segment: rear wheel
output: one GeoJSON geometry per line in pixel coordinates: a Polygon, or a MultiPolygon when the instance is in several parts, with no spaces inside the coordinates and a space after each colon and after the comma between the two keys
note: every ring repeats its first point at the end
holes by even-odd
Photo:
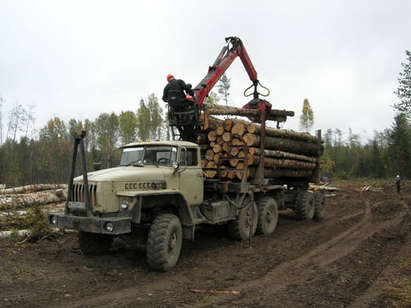
{"type": "Polygon", "coordinates": [[[152,269],[162,271],[166,271],[175,266],[179,258],[182,246],[182,227],[179,218],[172,214],[161,214],[156,217],[151,226],[148,236],[146,251],[147,262],[152,269]]]}
{"type": "Polygon", "coordinates": [[[271,197],[263,197],[257,201],[258,215],[257,233],[267,235],[273,233],[277,225],[278,221],[278,207],[276,201],[271,197]]]}
{"type": "Polygon", "coordinates": [[[228,229],[230,237],[236,240],[246,240],[250,238],[250,229],[252,237],[255,233],[257,228],[258,214],[256,205],[254,201],[252,201],[250,197],[246,197],[243,203],[244,207],[239,211],[238,217],[234,220],[228,223],[228,229]]]}
{"type": "Polygon", "coordinates": [[[294,210],[297,218],[298,220],[313,219],[315,211],[314,198],[313,193],[306,191],[302,190],[298,192],[297,196],[294,210]]]}
{"type": "Polygon", "coordinates": [[[78,233],[78,243],[80,249],[84,255],[98,255],[108,251],[111,246],[113,241],[113,237],[109,235],[99,234],[80,231],[78,233]]]}

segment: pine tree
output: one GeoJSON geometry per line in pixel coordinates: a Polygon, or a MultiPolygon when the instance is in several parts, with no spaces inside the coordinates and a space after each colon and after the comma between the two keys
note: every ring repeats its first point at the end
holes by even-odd
{"type": "Polygon", "coordinates": [[[392,171],[395,173],[399,172],[406,176],[411,176],[411,128],[407,120],[406,116],[402,113],[397,115],[394,119],[393,127],[389,135],[389,149],[390,159],[392,166],[392,171]]]}

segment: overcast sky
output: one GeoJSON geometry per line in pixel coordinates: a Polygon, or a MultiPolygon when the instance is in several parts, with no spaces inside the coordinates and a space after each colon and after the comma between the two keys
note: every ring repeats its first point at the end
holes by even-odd
{"type": "MultiPolygon", "coordinates": [[[[101,112],[136,111],[140,99],[154,92],[160,99],[169,73],[195,85],[202,79],[223,45],[225,36],[237,36],[241,38],[258,73],[258,77],[262,84],[270,88],[271,94],[268,99],[275,108],[296,111],[296,117],[287,121],[285,128],[298,129],[298,121],[304,98],[308,98],[314,111],[316,129],[339,128],[345,132],[350,128],[357,133],[372,135],[373,130],[382,130],[391,126],[394,114],[390,106],[397,100],[394,94],[401,65],[405,60],[405,50],[411,50],[411,1],[309,1],[213,1],[73,1],[37,1],[0,0],[0,95],[6,100],[3,104],[3,127],[5,131],[7,113],[13,103],[18,102],[26,106],[35,105],[36,128],[42,127],[53,115],[65,119],[94,119],[101,112]]],[[[230,104],[240,107],[249,101],[241,95],[251,83],[238,58],[226,72],[231,81],[230,104]]]]}

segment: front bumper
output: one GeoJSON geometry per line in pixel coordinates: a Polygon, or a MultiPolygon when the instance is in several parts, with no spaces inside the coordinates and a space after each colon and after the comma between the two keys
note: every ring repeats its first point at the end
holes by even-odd
{"type": "Polygon", "coordinates": [[[92,233],[105,234],[118,235],[132,232],[131,231],[131,217],[110,217],[106,218],[88,217],[75,216],[62,214],[48,214],[48,224],[49,226],[61,229],[70,229],[92,233]],[[107,228],[108,224],[111,224],[112,228],[112,231],[109,231],[111,228],[107,228]]]}

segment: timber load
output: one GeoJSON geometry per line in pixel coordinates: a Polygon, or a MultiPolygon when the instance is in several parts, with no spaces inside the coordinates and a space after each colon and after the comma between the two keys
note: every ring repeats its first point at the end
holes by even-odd
{"type": "MultiPolygon", "coordinates": [[[[201,166],[204,170],[205,177],[209,179],[216,178],[235,181],[246,180],[252,182],[259,171],[266,178],[295,178],[312,180],[319,169],[319,158],[323,150],[320,138],[304,133],[265,126],[265,137],[261,137],[261,124],[236,118],[219,119],[211,115],[233,115],[249,117],[249,113],[253,113],[251,118],[255,118],[259,110],[247,110],[231,107],[214,105],[207,108],[201,116],[204,124],[202,131],[197,138],[197,142],[200,146],[202,154],[201,166]],[[263,168],[261,169],[261,161],[263,157],[263,168]],[[263,141],[265,146],[260,146],[263,141]]],[[[293,115],[290,111],[274,110],[279,118],[293,115]]]]}

